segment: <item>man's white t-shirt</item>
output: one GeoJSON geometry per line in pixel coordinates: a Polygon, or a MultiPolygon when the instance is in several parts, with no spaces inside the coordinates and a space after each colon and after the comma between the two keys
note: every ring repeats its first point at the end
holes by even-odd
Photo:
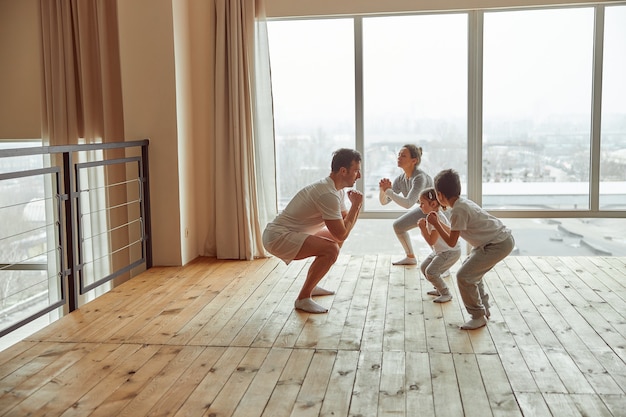
{"type": "Polygon", "coordinates": [[[272,221],[275,225],[284,227],[292,231],[314,234],[325,226],[324,220],[338,220],[342,219],[342,211],[346,211],[345,196],[345,190],[336,190],[334,182],[329,176],[319,181],[309,185],[300,190],[288,204],[284,210],[272,221]]]}

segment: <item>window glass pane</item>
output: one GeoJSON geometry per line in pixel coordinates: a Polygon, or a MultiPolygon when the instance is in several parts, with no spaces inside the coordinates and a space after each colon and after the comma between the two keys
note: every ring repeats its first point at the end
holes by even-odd
{"type": "Polygon", "coordinates": [[[516,209],[589,209],[589,179],[592,67],[594,12],[591,8],[568,9],[498,12],[486,13],[484,18],[483,127],[483,206],[516,209]]]}
{"type": "Polygon", "coordinates": [[[605,26],[603,72],[603,88],[601,138],[600,184],[600,209],[621,210],[626,209],[626,5],[618,7],[606,7],[605,12],[605,26]]]}
{"type": "Polygon", "coordinates": [[[442,169],[451,167],[457,170],[465,182],[467,166],[467,14],[446,14],[440,15],[402,16],[369,18],[363,19],[364,150],[365,148],[364,181],[366,195],[365,210],[405,210],[395,204],[381,205],[378,198],[378,183],[381,178],[393,179],[403,172],[397,165],[397,153],[403,145],[409,143],[422,147],[423,153],[421,168],[433,177],[442,169]]]}
{"type": "MultiPolygon", "coordinates": [[[[50,174],[42,175],[39,174],[0,179],[0,266],[0,311],[3,318],[0,329],[5,330],[60,299],[58,279],[52,271],[56,271],[58,252],[55,245],[56,227],[54,215],[50,215],[50,209],[56,202],[56,198],[46,194],[46,181],[52,181],[50,174]]],[[[16,175],[25,171],[40,169],[47,165],[42,155],[29,155],[27,156],[8,156],[0,158],[0,174],[9,174],[16,175]]],[[[0,339],[0,351],[46,326],[51,322],[51,315],[44,316],[11,332],[0,339]]],[[[0,151],[22,148],[41,147],[43,142],[39,139],[27,140],[0,139],[0,151]]]]}
{"type": "MultiPolygon", "coordinates": [[[[626,225],[626,219],[601,219],[597,218],[587,219],[580,218],[570,219],[510,219],[502,218],[502,222],[513,231],[515,238],[515,248],[510,256],[626,256],[626,239],[622,238],[626,225]]],[[[393,229],[393,219],[364,219],[359,220],[341,249],[341,254],[356,255],[396,255],[403,250],[397,239],[387,238],[393,229]],[[381,246],[381,237],[386,240],[381,246]]],[[[424,240],[416,228],[410,232],[412,245],[420,263],[433,250],[424,240]]],[[[461,246],[463,260],[468,251],[468,246],[463,240],[461,246]]]]}
{"type": "MultiPolygon", "coordinates": [[[[516,245],[510,256],[610,256],[622,257],[626,255],[626,240],[623,236],[626,229],[626,219],[578,218],[546,218],[538,219],[501,218],[502,222],[512,230],[516,245]]],[[[396,238],[392,236],[393,219],[371,219],[363,218],[358,221],[342,248],[342,254],[357,255],[396,255],[403,250],[396,238]]],[[[427,244],[416,228],[409,233],[419,264],[433,249],[427,244]]],[[[467,253],[468,245],[462,240],[462,261],[467,253]]]]}
{"type": "Polygon", "coordinates": [[[353,19],[322,19],[310,20],[275,21],[268,23],[275,123],[277,170],[278,206],[282,210],[294,194],[301,188],[328,175],[330,171],[332,152],[341,147],[355,148],[354,61],[353,19]]]}
{"type": "Polygon", "coordinates": [[[512,230],[516,243],[516,251],[512,254],[524,256],[626,256],[626,241],[623,237],[623,232],[626,228],[626,219],[590,218],[525,219],[510,219],[506,218],[501,220],[512,230]]]}

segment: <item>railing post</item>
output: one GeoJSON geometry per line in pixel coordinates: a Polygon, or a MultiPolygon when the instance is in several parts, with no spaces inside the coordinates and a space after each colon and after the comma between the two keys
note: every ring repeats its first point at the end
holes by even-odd
{"type": "Polygon", "coordinates": [[[143,208],[145,217],[144,224],[146,240],[145,245],[145,249],[146,269],[153,267],[152,245],[151,221],[150,198],[149,164],[148,143],[141,145],[142,162],[143,161],[141,174],[143,179],[143,197],[144,201],[143,208]]]}
{"type": "Polygon", "coordinates": [[[77,284],[75,255],[76,245],[76,232],[74,228],[75,215],[74,210],[74,200],[75,196],[73,190],[73,165],[71,151],[66,151],[62,153],[63,157],[63,173],[64,191],[67,197],[65,200],[65,232],[66,248],[65,253],[67,260],[68,297],[68,304],[69,312],[75,311],[78,307],[77,284]]]}

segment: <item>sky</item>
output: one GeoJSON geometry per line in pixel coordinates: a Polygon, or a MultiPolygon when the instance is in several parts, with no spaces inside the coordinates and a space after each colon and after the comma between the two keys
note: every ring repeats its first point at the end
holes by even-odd
{"type": "MultiPolygon", "coordinates": [[[[565,114],[585,114],[590,112],[593,54],[594,9],[589,7],[520,11],[486,12],[484,19],[484,113],[486,117],[534,117],[548,113],[565,114]]],[[[467,15],[463,13],[363,18],[364,103],[366,114],[385,115],[417,114],[429,118],[464,116],[467,108],[467,15]]],[[[332,121],[342,116],[348,122],[354,121],[354,40],[352,19],[336,19],[269,22],[269,30],[276,117],[304,121],[313,113],[317,119],[332,121]]],[[[606,7],[604,58],[604,90],[603,105],[606,111],[626,112],[626,26],[626,6],[606,7]]]]}

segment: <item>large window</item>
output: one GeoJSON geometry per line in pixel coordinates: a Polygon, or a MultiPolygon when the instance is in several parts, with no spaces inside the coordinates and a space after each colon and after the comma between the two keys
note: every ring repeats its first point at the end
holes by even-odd
{"type": "Polygon", "coordinates": [[[300,188],[329,174],[332,151],[342,147],[355,147],[354,60],[353,19],[323,19],[272,22],[268,27],[268,35],[271,48],[272,82],[275,121],[278,205],[281,210],[300,188]]]}
{"type": "Polygon", "coordinates": [[[462,176],[466,178],[467,135],[467,16],[463,14],[363,18],[363,70],[364,178],[366,195],[365,210],[399,210],[396,204],[381,206],[378,197],[378,183],[381,178],[394,178],[403,172],[396,165],[398,150],[405,144],[414,144],[423,148],[422,169],[433,176],[443,168],[456,167],[462,176]]]}
{"type": "Polygon", "coordinates": [[[590,8],[518,11],[486,13],[484,18],[483,105],[483,157],[482,176],[483,206],[487,208],[589,209],[589,180],[594,10],[590,8]]]}
{"type": "Polygon", "coordinates": [[[626,203],[625,193],[626,187],[626,6],[606,7],[605,21],[602,90],[602,105],[600,171],[600,192],[599,201],[601,209],[623,210],[626,203]]]}
{"type": "Polygon", "coordinates": [[[299,188],[328,174],[331,151],[344,146],[357,148],[364,155],[362,180],[356,186],[366,194],[363,219],[394,219],[405,210],[396,205],[380,206],[377,199],[379,178],[392,178],[400,174],[395,158],[402,144],[413,143],[424,148],[422,168],[433,176],[443,168],[455,168],[462,176],[462,192],[505,219],[517,237],[519,254],[626,254],[626,212],[626,45],[626,4],[599,5],[438,13],[356,16],[351,18],[269,21],[270,54],[274,95],[280,210],[299,188]],[[551,246],[537,245],[537,238],[551,246]]]}

